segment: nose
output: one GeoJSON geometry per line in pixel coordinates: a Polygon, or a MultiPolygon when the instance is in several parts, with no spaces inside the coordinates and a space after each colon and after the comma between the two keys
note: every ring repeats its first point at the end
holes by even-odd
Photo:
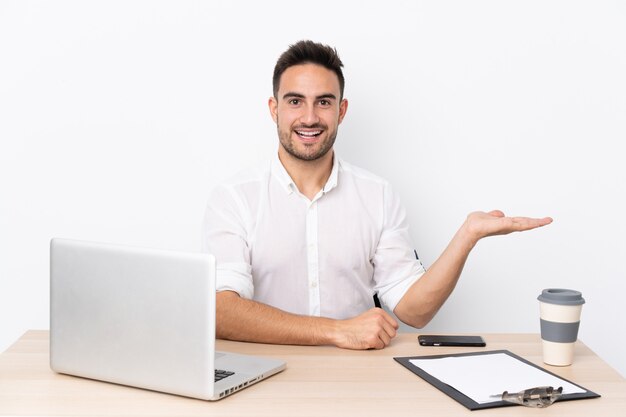
{"type": "Polygon", "coordinates": [[[316,109],[315,105],[308,105],[303,107],[302,113],[300,117],[300,121],[303,125],[310,126],[318,123],[320,119],[316,109]]]}

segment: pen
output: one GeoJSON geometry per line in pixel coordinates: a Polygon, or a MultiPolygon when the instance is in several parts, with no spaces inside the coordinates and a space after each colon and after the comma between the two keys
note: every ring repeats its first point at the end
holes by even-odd
{"type": "Polygon", "coordinates": [[[374,304],[376,308],[382,308],[380,301],[376,292],[375,294],[374,292],[373,296],[374,304]]]}

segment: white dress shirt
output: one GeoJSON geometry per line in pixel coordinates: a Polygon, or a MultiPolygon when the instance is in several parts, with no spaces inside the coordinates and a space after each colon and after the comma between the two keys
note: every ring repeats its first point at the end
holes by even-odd
{"type": "Polygon", "coordinates": [[[311,200],[301,194],[276,155],[272,160],[259,168],[246,171],[217,187],[210,194],[203,229],[203,250],[215,255],[217,260],[217,291],[232,290],[242,297],[255,300],[295,314],[343,319],[353,317],[373,307],[373,294],[377,292],[382,302],[392,311],[410,286],[425,272],[421,262],[416,259],[409,237],[405,211],[388,182],[366,171],[339,160],[335,153],[331,175],[323,189],[311,200]]]}

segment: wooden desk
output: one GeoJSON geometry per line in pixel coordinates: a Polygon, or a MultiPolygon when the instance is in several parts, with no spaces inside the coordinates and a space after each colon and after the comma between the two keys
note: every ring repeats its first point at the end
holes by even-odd
{"type": "MultiPolygon", "coordinates": [[[[600,394],[603,398],[563,402],[542,410],[517,406],[471,412],[394,361],[392,357],[467,351],[472,349],[419,347],[415,334],[400,334],[387,349],[379,351],[349,351],[328,346],[320,347],[283,346],[218,341],[218,349],[276,357],[287,360],[287,370],[218,402],[208,402],[57,374],[49,369],[49,331],[28,331],[11,347],[0,355],[0,415],[96,415],[109,416],[128,415],[163,416],[167,415],[186,416],[339,416],[460,416],[465,415],[496,416],[626,416],[626,380],[582,343],[577,342],[575,363],[569,367],[545,367],[557,374],[600,394]]],[[[484,335],[489,350],[506,349],[542,366],[540,340],[537,334],[484,335]]]]}

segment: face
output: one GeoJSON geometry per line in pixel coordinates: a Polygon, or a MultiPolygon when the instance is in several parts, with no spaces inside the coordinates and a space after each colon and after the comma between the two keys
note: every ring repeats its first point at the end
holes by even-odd
{"type": "Polygon", "coordinates": [[[277,97],[271,97],[269,101],[270,112],[277,126],[281,150],[299,160],[306,161],[313,161],[324,157],[332,147],[337,136],[338,126],[342,121],[347,109],[347,100],[340,100],[340,89],[338,77],[334,72],[316,64],[304,64],[289,67],[281,76],[277,97]]]}

